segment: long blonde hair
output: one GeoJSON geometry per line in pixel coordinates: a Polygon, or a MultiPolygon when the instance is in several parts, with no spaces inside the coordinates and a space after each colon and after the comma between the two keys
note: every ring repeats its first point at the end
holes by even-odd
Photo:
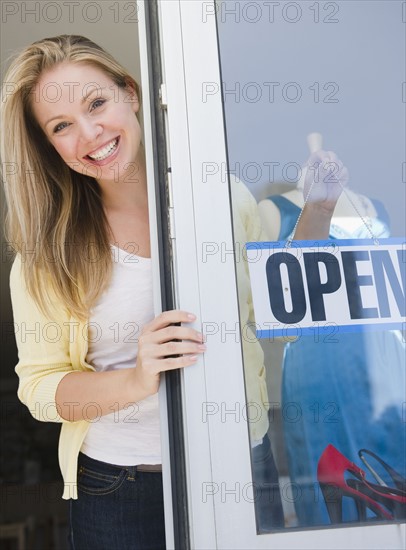
{"type": "Polygon", "coordinates": [[[117,86],[124,88],[130,83],[140,100],[139,86],[123,67],[109,54],[89,39],[76,35],[63,35],[38,41],[22,50],[11,64],[4,79],[1,102],[2,137],[0,151],[7,207],[5,237],[15,252],[21,254],[23,274],[28,291],[43,312],[50,315],[51,303],[47,289],[49,285],[73,316],[85,320],[91,307],[106,287],[111,277],[112,265],[108,225],[102,204],[100,186],[94,178],[74,171],[64,162],[50,143],[34,118],[31,105],[34,88],[43,72],[65,61],[76,63],[86,63],[101,69],[117,86]]]}

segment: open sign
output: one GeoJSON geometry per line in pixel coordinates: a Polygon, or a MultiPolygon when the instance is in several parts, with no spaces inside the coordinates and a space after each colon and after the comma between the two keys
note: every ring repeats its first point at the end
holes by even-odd
{"type": "Polygon", "coordinates": [[[305,334],[313,331],[316,323],[326,326],[335,325],[344,331],[357,331],[377,329],[405,329],[406,303],[405,299],[406,275],[406,244],[404,239],[381,239],[377,245],[370,239],[346,240],[328,241],[295,241],[289,249],[284,242],[258,242],[245,244],[250,273],[257,334],[259,338],[290,335],[305,334]]]}

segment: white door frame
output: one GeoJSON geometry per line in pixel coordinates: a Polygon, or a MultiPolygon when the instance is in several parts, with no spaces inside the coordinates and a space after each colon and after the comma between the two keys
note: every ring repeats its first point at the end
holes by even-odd
{"type": "MultiPolygon", "coordinates": [[[[222,102],[220,92],[204,101],[203,92],[209,84],[221,89],[216,25],[213,1],[192,0],[164,0],[159,2],[161,34],[161,52],[167,105],[168,143],[172,173],[172,196],[174,216],[174,253],[177,307],[195,313],[197,317],[195,327],[207,334],[207,351],[195,366],[187,368],[183,373],[185,440],[187,463],[188,502],[191,531],[191,546],[195,549],[343,549],[396,549],[405,547],[405,524],[397,524],[287,531],[266,535],[256,535],[248,430],[247,422],[239,415],[227,415],[226,423],[221,412],[244,406],[246,401],[244,383],[241,345],[237,338],[228,336],[224,329],[234,328],[239,318],[234,262],[229,189],[223,170],[227,163],[222,102]]],[[[173,548],[173,535],[170,531],[171,499],[168,483],[165,490],[168,542],[168,548],[173,548]]],[[[140,23],[141,68],[145,83],[145,30],[140,23]]],[[[151,162],[153,145],[146,134],[147,161],[151,162]]],[[[144,90],[144,107],[147,114],[147,95],[144,90]]],[[[168,461],[169,453],[164,448],[164,460],[168,461]]],[[[168,470],[164,468],[164,479],[169,480],[168,470]]]]}

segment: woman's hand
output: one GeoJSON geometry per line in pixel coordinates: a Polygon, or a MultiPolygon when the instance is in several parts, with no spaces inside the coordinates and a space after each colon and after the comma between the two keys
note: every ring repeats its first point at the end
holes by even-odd
{"type": "Polygon", "coordinates": [[[100,372],[85,372],[73,371],[63,378],[57,387],[56,398],[57,408],[62,419],[73,422],[81,420],[91,421],[96,418],[127,407],[130,403],[134,403],[142,400],[158,391],[160,372],[188,366],[195,363],[199,354],[204,353],[203,337],[200,333],[189,327],[173,325],[177,323],[190,323],[195,320],[195,316],[183,311],[174,310],[162,313],[143,327],[139,338],[137,362],[135,368],[111,370],[100,372]],[[89,403],[98,406],[89,408],[89,403]]]}
{"type": "Polygon", "coordinates": [[[195,315],[179,310],[170,310],[162,313],[144,326],[139,337],[137,362],[134,372],[136,386],[145,391],[145,397],[158,392],[160,373],[167,371],[192,365],[198,360],[198,354],[202,354],[206,348],[203,342],[203,335],[190,327],[175,325],[179,323],[192,323],[195,319],[195,315]]]}
{"type": "Polygon", "coordinates": [[[320,208],[332,216],[336,204],[343,190],[347,185],[349,177],[348,170],[334,152],[319,150],[311,155],[306,164],[307,172],[305,177],[303,193],[305,199],[310,206],[320,208]]]}

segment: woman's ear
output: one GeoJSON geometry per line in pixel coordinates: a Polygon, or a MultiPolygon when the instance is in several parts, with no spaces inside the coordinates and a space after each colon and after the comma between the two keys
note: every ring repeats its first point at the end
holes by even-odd
{"type": "Polygon", "coordinates": [[[125,102],[127,103],[131,103],[133,108],[134,113],[138,113],[140,105],[139,100],[138,91],[135,84],[129,80],[126,83],[126,91],[125,102]]]}

